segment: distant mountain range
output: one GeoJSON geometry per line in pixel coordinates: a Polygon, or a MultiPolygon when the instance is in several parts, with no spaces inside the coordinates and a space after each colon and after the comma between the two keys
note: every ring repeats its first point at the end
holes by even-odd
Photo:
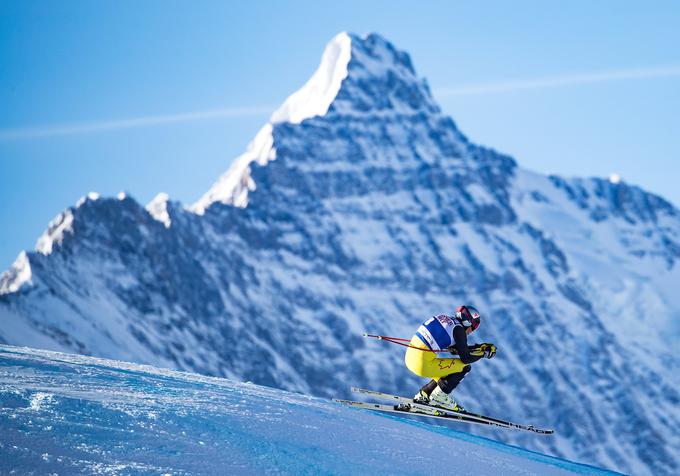
{"type": "Polygon", "coordinates": [[[675,350],[680,331],[680,212],[664,199],[618,180],[576,179],[540,175],[520,168],[512,158],[470,142],[436,104],[425,81],[417,77],[409,56],[378,35],[358,36],[341,33],[328,44],[316,74],[275,112],[244,153],[197,203],[187,208],[161,194],[144,208],[131,197],[101,198],[92,193],[54,219],[32,253],[22,253],[0,280],[0,342],[141,362],[253,382],[319,396],[347,396],[350,384],[411,395],[423,382],[405,370],[402,348],[360,337],[364,331],[410,338],[418,325],[432,314],[452,312],[460,303],[472,303],[483,312],[483,325],[471,340],[496,342],[498,357],[476,363],[455,396],[470,409],[556,428],[555,438],[493,431],[483,435],[538,451],[635,474],[677,474],[680,470],[680,361],[675,350]]]}

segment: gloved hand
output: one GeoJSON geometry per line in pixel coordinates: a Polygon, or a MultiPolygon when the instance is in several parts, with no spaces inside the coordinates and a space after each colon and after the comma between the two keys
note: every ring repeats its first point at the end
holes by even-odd
{"type": "Polygon", "coordinates": [[[483,354],[482,346],[485,344],[474,344],[468,346],[468,349],[471,355],[478,356],[484,355],[483,354]]]}
{"type": "Polygon", "coordinates": [[[449,346],[447,349],[450,353],[454,355],[458,355],[458,351],[455,345],[456,344],[449,346]]]}
{"type": "Polygon", "coordinates": [[[496,350],[497,350],[495,345],[491,343],[484,343],[480,345],[479,349],[482,353],[485,358],[489,359],[493,358],[496,354],[496,350]]]}

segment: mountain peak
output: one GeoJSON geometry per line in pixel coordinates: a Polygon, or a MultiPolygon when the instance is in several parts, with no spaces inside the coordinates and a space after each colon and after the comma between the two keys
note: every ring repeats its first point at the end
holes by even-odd
{"type": "Polygon", "coordinates": [[[293,94],[272,114],[270,122],[275,123],[286,122],[296,124],[312,117],[326,115],[331,108],[337,112],[349,112],[390,109],[399,111],[421,109],[424,105],[429,109],[437,110],[432,101],[426,84],[417,78],[410,57],[406,52],[398,50],[387,40],[378,34],[372,33],[363,37],[343,32],[334,37],[326,46],[319,67],[303,87],[293,94]]]}
{"type": "Polygon", "coordinates": [[[218,202],[244,207],[248,204],[248,192],[256,189],[250,173],[251,164],[265,165],[276,158],[274,128],[281,124],[299,124],[314,117],[334,115],[363,116],[392,114],[396,115],[437,114],[440,110],[433,100],[426,82],[417,77],[408,53],[399,50],[379,34],[371,33],[363,37],[341,31],[326,45],[319,67],[306,83],[288,98],[272,115],[269,122],[261,129],[242,155],[235,159],[230,167],[204,195],[190,209],[200,215],[213,203],[218,202]]]}
{"type": "Polygon", "coordinates": [[[165,228],[169,228],[171,225],[171,219],[168,210],[168,205],[169,197],[167,193],[161,192],[150,202],[146,206],[145,208],[154,219],[164,224],[165,228]]]}
{"type": "Polygon", "coordinates": [[[352,39],[347,33],[343,32],[334,37],[327,45],[322,56],[321,63],[315,72],[303,87],[289,97],[272,115],[270,121],[274,123],[282,122],[299,123],[308,118],[326,114],[330,105],[335,98],[340,88],[342,82],[347,76],[348,72],[347,67],[351,57],[352,39]]]}
{"type": "Polygon", "coordinates": [[[16,292],[25,284],[32,284],[32,272],[30,262],[26,252],[22,251],[13,264],[10,269],[0,275],[0,295],[8,294],[16,292]]]}
{"type": "Polygon", "coordinates": [[[348,73],[330,108],[331,112],[354,114],[358,112],[365,113],[381,113],[390,112],[398,114],[409,114],[423,112],[436,113],[440,110],[433,100],[426,82],[418,78],[408,53],[397,49],[392,43],[376,33],[372,33],[362,37],[351,35],[352,42],[351,57],[347,67],[348,73]]]}

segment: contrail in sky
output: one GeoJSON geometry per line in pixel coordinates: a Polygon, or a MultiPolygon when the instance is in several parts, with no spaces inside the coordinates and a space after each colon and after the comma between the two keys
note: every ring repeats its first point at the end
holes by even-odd
{"type": "Polygon", "coordinates": [[[435,96],[440,97],[461,96],[498,93],[565,86],[570,85],[653,78],[680,77],[680,66],[663,66],[656,67],[607,71],[603,72],[570,74],[538,78],[464,85],[455,87],[438,88],[434,90],[435,96]]]}
{"type": "Polygon", "coordinates": [[[150,116],[114,120],[52,125],[6,129],[0,129],[0,141],[20,140],[87,133],[92,132],[107,131],[156,125],[219,118],[255,116],[265,116],[271,113],[274,107],[268,106],[260,106],[258,107],[239,107],[150,116]]]}
{"type": "MultiPolygon", "coordinates": [[[[267,116],[274,110],[275,106],[254,106],[252,107],[239,107],[140,117],[103,121],[0,129],[0,142],[80,134],[183,122],[220,118],[256,116],[267,116]]],[[[434,95],[440,98],[458,96],[499,93],[593,83],[654,78],[680,77],[680,65],[665,66],[587,73],[569,74],[529,79],[482,83],[434,89],[434,95]]]]}

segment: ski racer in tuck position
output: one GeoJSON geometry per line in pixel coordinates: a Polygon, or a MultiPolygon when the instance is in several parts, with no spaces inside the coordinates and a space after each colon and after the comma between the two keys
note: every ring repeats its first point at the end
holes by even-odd
{"type": "Polygon", "coordinates": [[[405,363],[409,370],[419,376],[431,378],[418,392],[412,400],[416,403],[437,406],[447,410],[464,411],[463,407],[452,398],[451,393],[471,369],[471,364],[484,357],[490,359],[496,355],[496,345],[489,343],[477,344],[469,346],[467,342],[467,336],[479,327],[481,319],[479,311],[474,306],[459,306],[453,316],[441,315],[430,318],[420,326],[410,342],[410,346],[405,355],[405,363]],[[439,358],[437,351],[447,349],[458,357],[439,358]]]}
{"type": "Polygon", "coordinates": [[[429,319],[420,326],[410,341],[405,338],[376,335],[364,333],[364,336],[408,347],[405,357],[406,366],[417,375],[431,379],[428,383],[423,386],[414,397],[405,397],[368,389],[352,387],[352,392],[391,402],[382,403],[335,399],[336,402],[353,407],[376,411],[405,414],[416,416],[436,418],[465,423],[491,426],[524,431],[545,435],[552,435],[554,430],[514,422],[467,411],[449,395],[453,391],[471,369],[471,364],[484,357],[490,359],[496,355],[496,345],[489,343],[468,345],[467,336],[479,327],[481,320],[479,311],[471,306],[459,306],[453,316],[439,315],[429,319]],[[438,358],[439,354],[445,355],[447,353],[454,354],[447,358],[438,358]]]}

